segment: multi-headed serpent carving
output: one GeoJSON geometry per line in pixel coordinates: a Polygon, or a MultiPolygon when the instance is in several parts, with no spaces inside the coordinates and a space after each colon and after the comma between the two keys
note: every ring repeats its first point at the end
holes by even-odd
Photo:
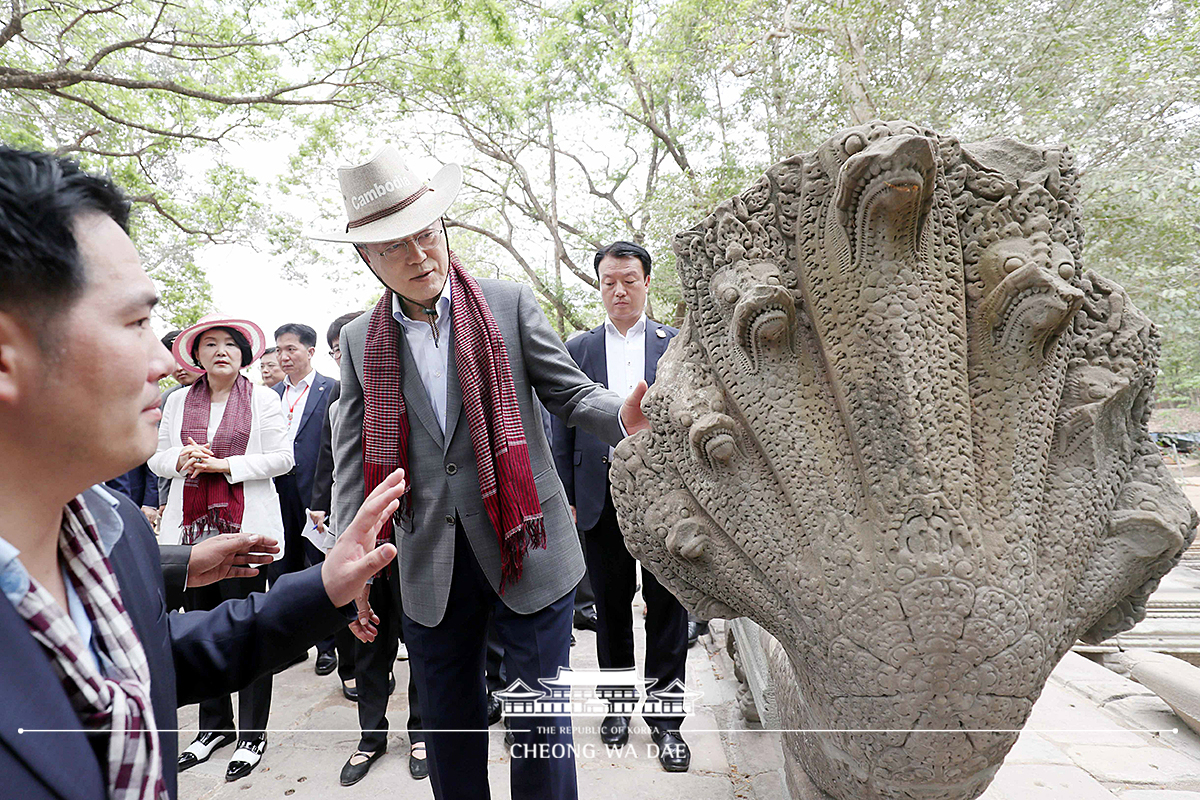
{"type": "Polygon", "coordinates": [[[1145,430],[1159,341],[1153,327],[1117,285],[1081,268],[1077,176],[1069,151],[1001,140],[969,145],[912,124],[875,122],[839,133],[814,153],[777,163],[756,184],[677,237],[675,248],[688,311],[681,331],[658,366],[658,381],[642,404],[653,427],[620,445],[611,472],[614,496],[629,549],[689,606],[704,617],[750,616],[777,638],[786,654],[773,663],[786,728],[834,732],[785,734],[788,761],[834,798],[975,798],[985,789],[1016,737],[1051,670],[1077,638],[1100,639],[1130,627],[1142,615],[1145,598],[1194,537],[1196,516],[1166,471],[1145,430]]]}

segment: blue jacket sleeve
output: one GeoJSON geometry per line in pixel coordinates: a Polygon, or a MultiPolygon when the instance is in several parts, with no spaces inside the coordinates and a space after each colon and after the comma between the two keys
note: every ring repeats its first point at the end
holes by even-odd
{"type": "Polygon", "coordinates": [[[257,678],[275,670],[304,653],[311,645],[345,627],[353,617],[352,604],[339,611],[329,600],[321,579],[321,564],[281,577],[268,593],[253,593],[246,599],[229,600],[210,611],[170,612],[168,621],[176,678],[178,704],[182,706],[239,690],[257,678]]]}

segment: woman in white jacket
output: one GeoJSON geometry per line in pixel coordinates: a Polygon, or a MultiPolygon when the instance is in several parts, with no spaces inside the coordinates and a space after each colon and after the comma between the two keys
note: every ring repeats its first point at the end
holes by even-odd
{"type": "MultiPolygon", "coordinates": [[[[192,544],[215,534],[243,532],[265,534],[279,541],[281,557],[284,540],[280,508],[272,477],[290,472],[295,463],[277,393],[252,383],[239,372],[264,352],[264,335],[255,323],[210,315],[178,334],[172,349],[177,362],[186,369],[204,375],[185,391],[173,392],[163,408],[157,453],[149,461],[150,470],[171,481],[159,535],[163,544],[192,544]]],[[[239,692],[239,736],[236,737],[230,696],[200,703],[198,736],[179,756],[180,772],[207,760],[215,750],[238,740],[225,777],[232,781],[249,774],[262,758],[271,698],[272,678],[268,674],[239,692]]],[[[208,586],[189,589],[184,594],[185,610],[210,609],[231,598],[243,598],[266,589],[265,569],[254,577],[227,579],[208,586]]]]}

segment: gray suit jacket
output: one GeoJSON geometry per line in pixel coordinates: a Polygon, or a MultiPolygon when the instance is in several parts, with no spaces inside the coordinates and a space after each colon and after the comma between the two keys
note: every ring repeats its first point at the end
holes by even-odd
{"type": "MultiPolygon", "coordinates": [[[[527,552],[521,580],[506,587],[501,599],[516,613],[534,613],[563,596],[580,581],[585,568],[578,539],[534,399],[534,392],[550,412],[614,445],[623,437],[618,417],[623,398],[585,377],[541,311],[530,288],[514,282],[480,279],[479,284],[503,337],[507,349],[539,499],[545,519],[547,547],[527,552]]],[[[481,499],[475,457],[462,408],[461,392],[453,356],[449,360],[446,436],[440,429],[405,339],[401,334],[403,392],[410,424],[408,477],[413,515],[394,527],[405,612],[421,625],[436,626],[444,616],[453,568],[456,516],[461,520],[475,556],[494,589],[499,591],[500,565],[498,542],[481,499]]],[[[341,331],[342,381],[334,448],[335,472],[333,505],[338,534],[349,525],[363,500],[362,448],[363,394],[363,357],[369,312],[346,325],[341,331]]],[[[454,330],[447,346],[454,347],[454,330]]]]}

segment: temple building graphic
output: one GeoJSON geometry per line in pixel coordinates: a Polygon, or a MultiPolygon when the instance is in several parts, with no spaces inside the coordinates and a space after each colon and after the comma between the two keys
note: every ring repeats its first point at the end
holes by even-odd
{"type": "Polygon", "coordinates": [[[648,694],[644,691],[651,681],[639,677],[635,669],[574,671],[561,666],[556,677],[539,679],[540,688],[531,687],[519,679],[494,695],[502,701],[506,716],[568,715],[586,717],[649,715],[680,715],[692,713],[695,701],[703,694],[688,689],[682,682],[675,680],[667,688],[648,694]]]}

